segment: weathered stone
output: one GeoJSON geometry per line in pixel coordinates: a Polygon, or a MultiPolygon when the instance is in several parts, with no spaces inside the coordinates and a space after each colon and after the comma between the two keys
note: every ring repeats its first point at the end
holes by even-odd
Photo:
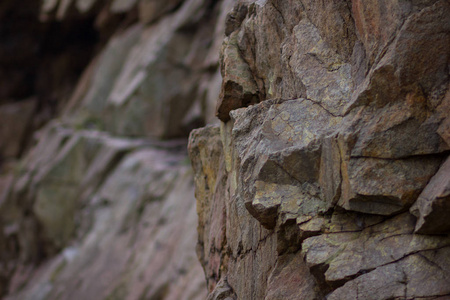
{"type": "MultiPolygon", "coordinates": [[[[353,93],[352,100],[348,107],[353,107],[370,103],[379,107],[399,98],[420,87],[425,95],[429,95],[434,90],[440,89],[448,80],[448,74],[445,70],[445,64],[450,60],[450,54],[447,47],[449,38],[449,15],[450,5],[445,1],[428,2],[427,6],[412,14],[406,19],[400,16],[392,23],[396,29],[404,21],[404,25],[396,35],[392,36],[397,30],[390,30],[391,37],[386,36],[386,40],[389,40],[389,47],[383,45],[381,56],[376,59],[380,62],[373,66],[365,80],[353,93]],[[428,45],[435,45],[431,52],[428,45]]],[[[411,3],[405,3],[406,10],[411,11],[411,3]]],[[[395,9],[402,15],[400,7],[395,9]]],[[[368,35],[369,39],[374,35],[368,35]]],[[[397,3],[392,5],[399,6],[397,3]]]]}
{"type": "Polygon", "coordinates": [[[341,155],[338,143],[334,136],[328,136],[323,139],[321,154],[320,163],[319,183],[323,193],[325,200],[329,203],[334,205],[339,199],[341,192],[341,184],[342,180],[341,169],[341,155]]]}
{"type": "Polygon", "coordinates": [[[351,73],[351,69],[350,64],[346,63],[321,37],[318,29],[304,17],[293,30],[294,49],[299,49],[293,52],[290,60],[290,64],[294,65],[293,71],[296,76],[304,85],[306,90],[306,94],[305,98],[310,99],[320,105],[327,111],[334,116],[341,116],[350,96],[352,88],[351,73]]]}
{"type": "MultiPolygon", "coordinates": [[[[448,70],[449,54],[448,1],[238,1],[226,20],[226,36],[221,59],[223,79],[217,114],[221,121],[222,158],[216,164],[216,173],[210,169],[207,174],[216,174],[214,193],[202,199],[202,209],[221,203],[225,220],[226,245],[215,249],[210,261],[201,258],[207,274],[225,278],[238,299],[322,299],[383,299],[448,298],[448,263],[446,258],[437,266],[436,258],[446,254],[450,241],[446,235],[414,235],[415,219],[407,212],[422,192],[436,199],[445,190],[433,188],[438,180],[445,186],[444,170],[438,171],[449,149],[448,134],[448,70]],[[318,288],[306,284],[297,278],[314,278],[318,288]],[[264,230],[257,226],[249,215],[256,219],[264,230]],[[248,98],[255,95],[255,104],[248,98]],[[306,264],[300,259],[303,252],[306,264]]],[[[203,142],[191,158],[206,163],[209,149],[203,142]]],[[[211,234],[209,246],[201,245],[202,249],[212,249],[215,242],[211,234]]],[[[441,215],[434,222],[445,222],[444,209],[441,215]]],[[[201,167],[196,167],[196,177],[202,178],[201,167]]],[[[203,180],[196,188],[205,191],[203,180]]],[[[209,220],[214,220],[213,213],[209,210],[209,220]]],[[[220,157],[215,147],[214,157],[220,157]]],[[[223,231],[217,235],[221,241],[223,231]]]]}
{"type": "Polygon", "coordinates": [[[437,118],[441,119],[442,121],[437,131],[441,138],[444,140],[448,147],[450,147],[450,118],[448,114],[448,111],[450,111],[450,85],[448,88],[447,86],[447,91],[443,98],[441,102],[437,107],[436,109],[437,113],[437,118]]]}
{"type": "MultiPolygon", "coordinates": [[[[228,284],[232,286],[237,298],[263,297],[265,292],[263,284],[266,280],[274,263],[275,256],[271,254],[276,250],[271,242],[264,240],[267,238],[273,241],[274,237],[269,237],[268,232],[255,220],[251,218],[241,199],[234,198],[228,202],[223,195],[234,195],[236,188],[236,174],[227,174],[218,128],[207,128],[192,132],[189,149],[196,176],[199,223],[199,245],[198,253],[200,260],[203,264],[208,282],[208,289],[212,292],[217,283],[229,267],[235,271],[233,276],[228,278],[228,284]],[[245,275],[252,273],[245,267],[256,258],[260,263],[261,277],[255,278],[245,275]],[[253,253],[257,253],[253,249],[265,248],[270,247],[263,257],[254,258],[253,253]],[[213,171],[206,177],[198,171],[213,171]],[[204,147],[208,147],[209,151],[203,151],[204,147]],[[243,221],[247,222],[243,226],[239,223],[243,221]],[[247,286],[256,287],[248,290],[247,286]]],[[[231,157],[232,162],[233,166],[235,158],[231,157]]]]}
{"type": "Polygon", "coordinates": [[[305,253],[306,261],[311,268],[316,268],[323,264],[328,266],[324,274],[326,282],[333,284],[339,284],[340,282],[349,280],[358,275],[366,273],[380,266],[395,262],[419,251],[436,250],[449,245],[450,241],[448,238],[415,235],[412,233],[414,229],[414,221],[412,216],[406,213],[388,221],[353,232],[339,232],[328,234],[324,234],[306,239],[303,244],[302,252],[305,253]]]}
{"type": "Polygon", "coordinates": [[[227,15],[225,23],[225,34],[226,36],[230,36],[232,32],[236,31],[240,27],[248,12],[248,6],[243,3],[239,3],[238,5],[234,6],[230,12],[227,15]]]}
{"type": "Polygon", "coordinates": [[[301,1],[304,6],[305,12],[308,18],[320,32],[321,38],[343,58],[348,60],[351,56],[356,38],[355,29],[355,23],[352,17],[352,11],[349,1],[324,1],[305,0],[301,1]],[[346,39],[344,44],[341,39],[346,39]]]}
{"type": "Polygon", "coordinates": [[[236,299],[236,297],[233,292],[232,288],[229,286],[225,276],[225,278],[221,279],[218,283],[214,289],[214,291],[209,294],[207,300],[231,300],[236,299]]]}
{"type": "Polygon", "coordinates": [[[240,175],[243,181],[239,182],[238,188],[245,197],[246,206],[252,215],[269,228],[274,228],[276,221],[280,204],[284,213],[289,212],[296,216],[300,211],[305,214],[316,214],[320,211],[326,211],[331,203],[327,204],[321,195],[316,183],[319,179],[321,154],[320,141],[327,134],[340,122],[341,118],[332,116],[318,104],[306,99],[299,99],[284,102],[279,104],[275,101],[268,101],[244,111],[233,112],[234,125],[233,132],[233,137],[238,156],[241,163],[240,175]],[[288,204],[293,194],[299,194],[303,197],[288,204]],[[308,117],[313,115],[316,119],[316,123],[307,122],[308,117]],[[266,111],[260,120],[256,121],[261,111],[266,111]],[[248,125],[252,126],[251,131],[246,130],[248,125]],[[251,144],[253,151],[248,151],[251,144]],[[252,123],[247,122],[252,119],[252,123]],[[278,183],[273,185],[269,183],[278,183]]]}
{"type": "Polygon", "coordinates": [[[410,2],[400,3],[388,1],[361,1],[352,1],[352,11],[359,39],[360,39],[365,47],[370,66],[379,60],[382,52],[395,36],[402,23],[411,11],[412,7],[410,2]],[[384,14],[389,11],[389,15],[384,14]]]}
{"type": "Polygon", "coordinates": [[[221,67],[223,80],[220,98],[216,110],[216,116],[224,122],[230,121],[229,111],[254,104],[259,102],[258,89],[256,84],[251,74],[251,71],[248,65],[242,57],[237,44],[237,34],[233,34],[225,41],[221,53],[222,51],[221,67]]]}
{"type": "Polygon", "coordinates": [[[450,158],[447,158],[438,171],[431,179],[413,206],[410,210],[418,219],[417,222],[415,232],[423,234],[444,234],[450,232],[450,222],[447,217],[450,212],[450,158]]]}
{"type": "Polygon", "coordinates": [[[415,299],[419,298],[442,299],[447,299],[450,292],[448,285],[449,274],[450,270],[448,268],[449,247],[428,251],[423,251],[403,258],[397,262],[391,263],[377,268],[350,281],[330,294],[327,299],[387,299],[415,299]]]}
{"type": "Polygon", "coordinates": [[[279,257],[277,264],[271,274],[268,281],[268,291],[264,299],[268,300],[295,299],[317,299],[314,280],[310,274],[308,269],[303,262],[302,256],[298,254],[288,254],[279,257]]]}
{"type": "Polygon", "coordinates": [[[417,198],[430,179],[436,173],[443,158],[430,156],[432,157],[414,158],[396,160],[392,160],[369,158],[357,158],[351,159],[346,166],[342,168],[342,194],[338,204],[345,209],[374,214],[389,215],[403,211],[411,206],[417,198]]]}
{"type": "Polygon", "coordinates": [[[225,257],[221,257],[220,252],[226,245],[226,204],[219,195],[226,192],[224,188],[227,180],[222,153],[222,143],[220,139],[219,128],[213,126],[195,130],[191,134],[188,148],[195,174],[194,180],[196,187],[195,195],[197,200],[198,226],[198,242],[197,255],[205,268],[208,284],[208,288],[211,292],[219,280],[221,271],[220,267],[226,259],[225,257]]]}
{"type": "Polygon", "coordinates": [[[406,96],[405,102],[399,102],[387,105],[381,109],[371,110],[367,110],[363,113],[358,115],[352,120],[346,132],[357,132],[357,134],[349,133],[354,136],[355,143],[351,151],[351,157],[396,158],[409,157],[415,155],[424,155],[441,153],[449,149],[447,144],[442,140],[437,131],[442,119],[436,116],[436,114],[430,115],[426,108],[426,100],[423,95],[411,93],[406,96]],[[414,139],[410,138],[414,135],[414,139]]]}
{"type": "Polygon", "coordinates": [[[264,0],[192,0],[182,1],[128,0],[98,1],[94,0],[26,1],[18,6],[11,0],[0,3],[0,82],[1,105],[36,95],[38,100],[31,130],[41,126],[64,106],[60,120],[48,125],[36,135],[37,143],[20,162],[2,162],[0,180],[0,298],[13,299],[206,299],[236,299],[446,299],[450,296],[449,284],[448,189],[449,116],[450,6],[447,0],[362,1],[264,0]],[[215,106],[221,125],[193,131],[189,147],[196,188],[198,223],[197,233],[191,174],[180,142],[171,138],[187,135],[188,130],[213,120],[215,106]],[[74,82],[96,48],[97,56],[89,65],[73,94],[74,82]],[[193,254],[197,237],[197,253],[205,275],[193,254]],[[218,53],[225,35],[220,62],[218,53]]]}

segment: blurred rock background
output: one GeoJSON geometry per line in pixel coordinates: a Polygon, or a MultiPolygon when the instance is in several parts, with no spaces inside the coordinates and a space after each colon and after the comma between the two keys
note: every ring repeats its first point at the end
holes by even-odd
{"type": "Polygon", "coordinates": [[[0,3],[0,298],[13,299],[204,299],[207,292],[202,268],[195,254],[197,220],[191,166],[186,152],[187,138],[190,130],[213,121],[215,103],[220,91],[219,52],[223,37],[226,12],[232,9],[232,1],[194,0],[181,1],[123,0],[61,0],[16,2],[7,0],[0,3]]]}

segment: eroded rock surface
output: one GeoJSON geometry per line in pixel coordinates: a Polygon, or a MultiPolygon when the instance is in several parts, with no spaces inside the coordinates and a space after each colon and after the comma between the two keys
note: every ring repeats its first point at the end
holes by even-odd
{"type": "Polygon", "coordinates": [[[290,0],[165,0],[54,0],[17,2],[8,0],[0,2],[0,244],[0,297],[8,300],[111,299],[271,299],[450,299],[449,155],[450,151],[450,4],[448,0],[346,0],[342,1],[290,0]],[[187,132],[209,123],[217,123],[191,132],[188,159],[185,152],[187,132]]]}
{"type": "Polygon", "coordinates": [[[450,3],[446,1],[268,1],[238,1],[227,18],[221,59],[223,82],[216,113],[221,121],[220,126],[196,130],[191,134],[189,149],[195,173],[197,205],[199,217],[199,238],[198,253],[207,277],[210,299],[220,299],[224,279],[231,294],[238,299],[445,299],[450,297],[450,263],[448,259],[450,244],[448,217],[449,201],[449,121],[450,3]]]}

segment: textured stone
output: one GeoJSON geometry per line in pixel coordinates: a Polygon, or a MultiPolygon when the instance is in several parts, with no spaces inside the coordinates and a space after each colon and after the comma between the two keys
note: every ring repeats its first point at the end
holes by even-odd
{"type": "Polygon", "coordinates": [[[215,288],[213,292],[209,294],[207,300],[231,300],[236,299],[236,297],[233,292],[231,288],[228,284],[226,278],[222,278],[218,283],[215,288]]]}
{"type": "Polygon", "coordinates": [[[197,254],[205,269],[205,273],[208,283],[208,289],[211,291],[218,283],[221,271],[220,268],[226,258],[220,255],[221,250],[225,248],[227,240],[226,235],[226,203],[218,196],[219,192],[215,190],[221,188],[220,194],[226,192],[224,188],[227,177],[224,171],[224,165],[222,153],[222,145],[218,127],[207,127],[202,129],[193,131],[190,136],[190,142],[188,147],[195,175],[194,180],[197,188],[195,194],[197,201],[197,212],[199,217],[198,224],[198,243],[197,254]]]}
{"type": "MultiPolygon", "coordinates": [[[[289,241],[290,227],[283,228],[276,233],[272,233],[259,224],[246,210],[244,201],[237,192],[236,163],[239,159],[235,152],[229,154],[229,162],[226,162],[225,154],[226,148],[220,141],[220,136],[226,136],[230,133],[228,128],[222,126],[220,135],[218,128],[210,127],[194,131],[191,135],[189,148],[195,174],[197,205],[199,217],[199,247],[198,254],[205,270],[211,299],[216,299],[218,291],[215,285],[228,273],[227,282],[238,299],[263,299],[267,297],[274,299],[288,293],[293,297],[298,297],[300,292],[313,295],[315,288],[314,279],[305,272],[305,276],[293,277],[291,286],[287,288],[279,287],[277,291],[267,288],[267,281],[273,282],[272,286],[277,286],[278,282],[291,275],[289,270],[298,266],[302,261],[301,257],[288,256],[284,261],[280,261],[274,272],[278,252],[295,251],[293,246],[289,241]],[[230,167],[230,174],[227,170],[226,164],[230,167]],[[254,272],[259,276],[253,276],[254,272]]],[[[288,210],[288,207],[281,205],[282,209],[288,210]]]]}
{"type": "Polygon", "coordinates": [[[360,276],[337,289],[329,295],[327,299],[392,299],[413,299],[418,298],[447,299],[450,291],[448,287],[449,274],[448,263],[449,247],[444,248],[431,251],[425,251],[405,257],[398,262],[379,267],[374,270],[360,276]]]}
{"type": "Polygon", "coordinates": [[[356,38],[355,29],[355,23],[352,16],[352,10],[349,1],[323,1],[303,0],[302,3],[305,9],[305,12],[308,18],[320,32],[321,38],[343,58],[348,60],[352,54],[353,49],[356,38]],[[344,44],[341,39],[346,39],[344,44]]]}
{"type": "MultiPolygon", "coordinates": [[[[445,64],[450,60],[448,51],[449,27],[448,12],[450,8],[448,2],[443,1],[430,2],[426,1],[425,8],[411,14],[407,19],[400,17],[394,22],[398,24],[404,20],[404,25],[389,44],[389,47],[382,51],[382,57],[378,58],[379,63],[374,65],[363,83],[354,90],[352,100],[349,107],[369,103],[381,107],[392,101],[403,97],[407,94],[419,87],[426,96],[434,91],[442,89],[442,85],[446,86],[448,75],[445,70],[445,64]],[[436,45],[431,52],[429,48],[430,44],[436,45]]],[[[411,3],[405,3],[407,7],[411,7],[411,3]]]]}
{"type": "Polygon", "coordinates": [[[430,250],[436,250],[449,245],[450,241],[448,238],[444,238],[429,236],[412,235],[414,223],[412,215],[407,214],[403,214],[391,220],[361,230],[350,232],[345,231],[328,234],[324,234],[306,239],[303,244],[302,250],[305,254],[307,264],[312,268],[317,268],[321,267],[326,269],[324,280],[329,284],[339,284],[339,282],[348,280],[358,275],[366,273],[380,266],[386,265],[390,263],[395,263],[413,253],[430,250]]]}
{"type": "Polygon", "coordinates": [[[295,216],[300,212],[314,215],[321,211],[326,211],[331,203],[326,203],[321,196],[317,183],[319,179],[321,154],[320,141],[325,135],[331,132],[342,118],[331,115],[317,103],[304,99],[299,99],[278,103],[274,101],[268,101],[244,111],[233,112],[234,123],[233,138],[240,164],[240,178],[244,179],[238,183],[239,193],[243,194],[246,205],[252,215],[269,228],[274,228],[277,219],[278,209],[280,205],[285,213],[289,212],[295,216]],[[294,200],[293,209],[289,209],[288,201],[293,198],[293,194],[302,195],[299,199],[294,200]],[[310,116],[314,116],[316,121],[312,123],[307,121],[310,116]],[[286,210],[282,203],[286,203],[286,210]],[[283,189],[280,185],[286,185],[283,189]]]}
{"type": "Polygon", "coordinates": [[[269,300],[293,299],[298,299],[299,295],[303,299],[316,299],[315,283],[307,268],[304,263],[301,255],[288,254],[280,257],[268,280],[268,291],[264,299],[269,300]]]}
{"type": "Polygon", "coordinates": [[[0,3],[0,82],[1,105],[36,96],[37,102],[31,123],[15,120],[18,125],[31,127],[29,135],[57,113],[60,120],[47,125],[35,135],[36,144],[17,162],[7,159],[0,172],[0,298],[9,299],[273,299],[445,299],[450,297],[448,214],[448,174],[450,91],[448,67],[450,59],[450,5],[448,0],[361,1],[269,0],[204,0],[24,1],[22,5],[6,0],[0,3]],[[221,125],[195,130],[190,136],[189,151],[194,172],[194,181],[183,149],[186,141],[174,139],[213,119],[215,107],[221,125]],[[74,83],[96,49],[95,55],[72,94],[74,83]],[[196,185],[197,208],[194,204],[192,183],[196,185]]]}
{"type": "Polygon", "coordinates": [[[417,198],[430,179],[437,171],[442,160],[440,157],[430,157],[428,158],[412,158],[392,161],[383,159],[366,158],[350,159],[347,166],[342,169],[342,194],[338,204],[346,209],[367,213],[386,215],[390,215],[404,210],[410,207],[417,198]]]}
{"type": "MultiPolygon", "coordinates": [[[[210,130],[198,130],[194,137],[195,151],[191,153],[202,203],[198,214],[205,220],[220,220],[222,231],[213,230],[207,222],[200,222],[199,233],[209,232],[208,238],[200,238],[202,264],[211,283],[225,278],[238,299],[448,299],[448,260],[445,256],[450,242],[446,231],[437,230],[445,228],[447,171],[444,162],[448,155],[449,75],[449,1],[268,1],[238,1],[226,19],[225,36],[221,59],[223,82],[216,114],[222,122],[220,128],[221,142],[211,138],[210,130]],[[208,174],[215,174],[214,189],[206,189],[202,166],[208,166],[208,174]],[[206,142],[198,143],[202,138],[214,140],[214,151],[206,142]],[[211,154],[214,158],[215,172],[207,161],[211,154]],[[214,237],[224,242],[218,248],[214,237]]],[[[209,284],[209,291],[214,294],[214,284],[209,284]]]]}
{"type": "Polygon", "coordinates": [[[237,44],[237,34],[233,34],[225,41],[221,51],[222,53],[221,67],[223,80],[222,85],[220,99],[217,105],[216,114],[219,119],[225,122],[230,120],[229,112],[235,109],[248,106],[259,102],[258,89],[256,83],[252,77],[250,68],[242,57],[237,44]]]}
{"type": "Polygon", "coordinates": [[[450,223],[447,217],[450,211],[450,160],[448,157],[438,171],[429,182],[422,192],[414,205],[410,210],[418,219],[415,232],[425,234],[444,234],[450,232],[450,223]]]}
{"type": "Polygon", "coordinates": [[[408,94],[404,102],[397,102],[376,110],[366,110],[364,113],[356,115],[345,130],[356,140],[351,151],[351,156],[358,157],[401,158],[416,155],[424,155],[440,153],[449,149],[447,144],[442,140],[437,131],[443,119],[434,114],[430,116],[431,112],[426,107],[426,99],[420,92],[408,94]],[[413,134],[415,139],[410,139],[413,134]],[[355,132],[359,134],[352,134],[355,132]]]}

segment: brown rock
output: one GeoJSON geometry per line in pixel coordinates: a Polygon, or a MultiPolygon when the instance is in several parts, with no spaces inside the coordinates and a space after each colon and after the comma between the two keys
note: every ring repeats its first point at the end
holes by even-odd
{"type": "Polygon", "coordinates": [[[356,38],[355,29],[355,23],[352,17],[350,1],[323,1],[303,0],[302,2],[304,6],[306,15],[317,28],[320,32],[321,37],[344,59],[348,60],[351,56],[356,38]],[[345,39],[345,44],[341,41],[345,39]]]}
{"type": "Polygon", "coordinates": [[[448,283],[448,278],[449,274],[448,263],[449,247],[431,251],[424,251],[404,258],[398,262],[379,267],[372,271],[358,277],[354,280],[347,283],[330,294],[327,299],[370,299],[377,300],[381,299],[404,298],[411,299],[424,297],[431,297],[437,299],[446,299],[449,292],[448,283]]]}
{"type": "Polygon", "coordinates": [[[450,232],[450,222],[447,217],[450,212],[450,160],[448,157],[438,171],[431,179],[420,195],[416,202],[410,210],[418,219],[417,222],[415,232],[422,234],[444,234],[450,232]]]}
{"type": "Polygon", "coordinates": [[[302,255],[288,254],[278,258],[277,264],[271,274],[268,281],[268,291],[266,296],[264,299],[268,300],[297,299],[317,299],[315,288],[315,283],[308,269],[303,262],[302,255]]]}
{"type": "Polygon", "coordinates": [[[352,11],[355,22],[355,25],[359,38],[365,46],[368,56],[369,62],[372,65],[375,61],[380,59],[380,54],[391,41],[394,37],[406,17],[411,13],[412,7],[411,3],[399,3],[388,1],[361,1],[352,1],[352,11]],[[385,14],[388,10],[391,14],[385,14]]]}
{"type": "MultiPolygon", "coordinates": [[[[445,205],[437,200],[444,193],[445,180],[439,168],[449,149],[447,138],[449,37],[449,1],[282,1],[263,1],[238,1],[227,19],[226,36],[221,60],[223,80],[217,115],[226,123],[221,125],[222,155],[214,148],[214,158],[223,155],[215,164],[216,171],[208,170],[208,174],[216,174],[214,195],[202,198],[202,208],[221,206],[223,210],[208,210],[210,220],[218,219],[225,226],[226,246],[211,251],[210,260],[201,259],[207,274],[220,274],[218,278],[225,278],[238,299],[322,299],[403,299],[448,297],[448,259],[437,262],[447,251],[449,244],[448,236],[414,235],[414,217],[406,212],[422,193],[431,196],[436,204],[445,205]],[[257,95],[258,103],[248,106],[251,101],[243,101],[250,95],[257,95]],[[307,281],[313,278],[316,283],[308,286],[307,281]],[[300,257],[305,254],[306,268],[300,257]]],[[[207,166],[208,146],[204,142],[192,159],[207,166]]],[[[424,220],[443,225],[444,210],[441,215],[424,220]]],[[[202,196],[206,190],[205,180],[200,180],[197,188],[202,196]]],[[[198,230],[204,235],[203,227],[212,232],[208,223],[204,221],[198,230]]],[[[202,178],[201,167],[196,167],[197,178],[202,178]]],[[[208,235],[209,244],[214,246],[214,235],[208,235]]],[[[194,139],[202,139],[198,130],[194,139]]],[[[221,242],[223,232],[216,231],[221,242]]]]}
{"type": "Polygon", "coordinates": [[[216,108],[216,116],[225,123],[230,119],[229,112],[238,108],[245,107],[259,102],[258,89],[256,84],[251,74],[251,71],[248,65],[243,59],[237,44],[237,34],[233,34],[225,40],[222,50],[221,69],[223,79],[220,98],[216,108]]]}
{"type": "MultiPolygon", "coordinates": [[[[414,218],[410,215],[405,213],[387,221],[367,227],[361,230],[351,231],[342,231],[334,233],[320,235],[306,239],[303,243],[302,248],[307,264],[312,270],[320,268],[324,270],[324,281],[331,286],[340,285],[360,275],[370,272],[378,267],[394,263],[407,257],[412,254],[423,251],[436,250],[448,246],[450,242],[448,238],[414,235],[414,218]]],[[[439,274],[445,277],[447,272],[444,268],[439,274]]]]}
{"type": "Polygon", "coordinates": [[[226,213],[227,209],[224,199],[221,195],[226,192],[225,188],[227,179],[222,153],[222,143],[220,139],[219,128],[211,126],[192,131],[188,148],[192,163],[195,175],[194,179],[196,187],[195,195],[197,200],[198,226],[198,243],[197,254],[206,272],[209,292],[213,289],[218,282],[221,274],[221,266],[226,258],[222,257],[221,253],[226,246],[226,213]]]}
{"type": "Polygon", "coordinates": [[[411,206],[417,198],[430,179],[437,171],[442,160],[440,157],[425,157],[423,158],[414,158],[398,160],[391,160],[367,158],[350,159],[347,165],[343,167],[342,196],[338,203],[343,208],[360,212],[385,215],[389,215],[403,211],[411,206]]]}
{"type": "Polygon", "coordinates": [[[228,285],[226,278],[222,278],[218,283],[214,289],[208,296],[207,300],[232,300],[236,299],[236,297],[233,292],[232,288],[228,285]]]}
{"type": "MultiPolygon", "coordinates": [[[[369,109],[360,114],[356,115],[348,129],[345,130],[354,136],[355,141],[350,154],[353,157],[396,158],[409,157],[415,155],[425,155],[441,153],[449,149],[447,144],[442,140],[437,131],[442,119],[438,115],[439,113],[432,114],[426,110],[426,100],[423,95],[411,93],[406,96],[405,101],[386,105],[385,107],[375,110],[369,109]],[[414,135],[414,139],[410,138],[414,135]]],[[[444,113],[445,109],[439,109],[444,113]]]]}

